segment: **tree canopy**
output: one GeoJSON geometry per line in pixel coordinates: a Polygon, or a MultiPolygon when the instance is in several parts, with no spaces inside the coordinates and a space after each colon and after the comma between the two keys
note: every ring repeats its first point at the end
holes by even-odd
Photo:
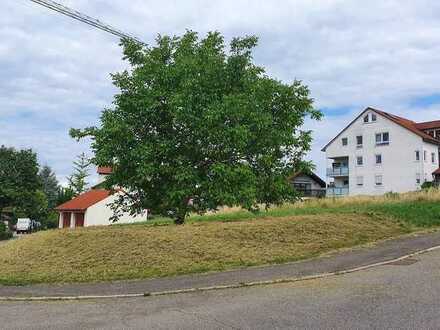
{"type": "Polygon", "coordinates": [[[25,213],[34,212],[36,208],[41,207],[40,202],[47,205],[47,202],[41,194],[42,184],[38,175],[39,167],[36,154],[31,149],[23,150],[18,150],[1,146],[0,149],[0,220],[2,211],[6,207],[19,209],[20,211],[25,213]]]}
{"type": "Polygon", "coordinates": [[[58,198],[59,190],[60,189],[58,181],[55,174],[49,166],[45,165],[40,169],[39,176],[42,183],[42,189],[46,196],[49,210],[57,206],[57,202],[58,198]]]}
{"type": "Polygon", "coordinates": [[[112,75],[114,84],[119,90],[114,99],[114,107],[103,110],[100,127],[91,127],[83,130],[71,129],[71,136],[78,138],[88,136],[92,137],[92,148],[95,154],[93,161],[98,165],[111,166],[113,171],[106,181],[106,185],[124,187],[124,192],[115,204],[115,210],[137,212],[147,208],[153,213],[173,217],[177,223],[183,223],[188,212],[202,212],[216,209],[220,206],[240,206],[255,211],[261,204],[270,205],[293,200],[297,195],[286,178],[300,168],[311,166],[302,160],[312,144],[311,132],[301,129],[306,118],[320,119],[322,113],[315,109],[307,87],[299,81],[288,84],[269,77],[263,68],[253,63],[252,51],[257,45],[257,37],[233,38],[228,49],[221,34],[213,31],[201,40],[195,32],[190,31],[179,37],[158,36],[155,46],[143,46],[129,40],[122,40],[124,56],[132,68],[112,75]]]}
{"type": "Polygon", "coordinates": [[[88,188],[89,183],[87,182],[87,178],[91,175],[89,174],[90,160],[86,157],[85,153],[81,153],[73,163],[74,165],[73,172],[68,178],[68,182],[69,186],[67,191],[63,191],[69,193],[69,189],[72,193],[73,191],[73,196],[77,196],[86,191],[88,188]]]}

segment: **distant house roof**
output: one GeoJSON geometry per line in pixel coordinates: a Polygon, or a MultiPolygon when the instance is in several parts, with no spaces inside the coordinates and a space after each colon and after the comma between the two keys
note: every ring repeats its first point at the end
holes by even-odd
{"type": "Polygon", "coordinates": [[[440,175],[440,168],[438,169],[432,173],[435,175],[440,175]]]}
{"type": "Polygon", "coordinates": [[[112,170],[112,169],[113,168],[109,167],[100,166],[99,168],[98,166],[97,173],[101,175],[106,175],[111,174],[112,170]]]}
{"type": "Polygon", "coordinates": [[[435,120],[437,121],[432,121],[426,122],[416,123],[416,127],[421,130],[438,129],[440,129],[440,120],[435,120]]]}
{"type": "Polygon", "coordinates": [[[312,172],[310,172],[298,171],[289,178],[291,180],[292,180],[301,175],[307,176],[311,178],[323,188],[327,187],[326,186],[326,182],[319,177],[319,176],[312,172]]]}
{"type": "Polygon", "coordinates": [[[84,211],[91,206],[105,199],[110,195],[110,191],[106,190],[98,189],[93,189],[78,196],[69,201],[58,206],[55,209],[59,211],[84,211]]]}
{"type": "MultiPolygon", "coordinates": [[[[440,145],[440,141],[434,138],[428,134],[422,131],[423,128],[418,128],[424,126],[425,124],[428,125],[428,123],[420,123],[418,124],[415,122],[402,117],[397,116],[374,108],[368,107],[351,122],[334,138],[321,150],[325,151],[328,146],[333,142],[349,127],[367,111],[372,111],[384,117],[406,129],[419,136],[426,142],[438,145],[440,145]]],[[[435,123],[434,121],[429,123],[435,123]]]]}

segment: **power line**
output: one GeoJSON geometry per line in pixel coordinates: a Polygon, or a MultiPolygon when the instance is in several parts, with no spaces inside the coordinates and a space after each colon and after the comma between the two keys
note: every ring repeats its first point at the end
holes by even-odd
{"type": "Polygon", "coordinates": [[[49,0],[29,0],[54,11],[84,23],[106,32],[112,34],[121,38],[127,38],[141,44],[146,45],[146,43],[131,35],[113,27],[97,19],[91,17],[87,15],[81,13],[68,7],[53,1],[49,0]]]}

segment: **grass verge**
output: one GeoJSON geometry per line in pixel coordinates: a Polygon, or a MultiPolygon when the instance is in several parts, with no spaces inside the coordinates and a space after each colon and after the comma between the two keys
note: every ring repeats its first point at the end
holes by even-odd
{"type": "Polygon", "coordinates": [[[398,196],[392,195],[381,198],[357,198],[334,200],[329,199],[289,205],[256,214],[241,211],[201,217],[193,216],[185,226],[175,226],[164,220],[158,225],[146,224],[48,231],[36,233],[0,246],[0,285],[19,285],[39,283],[85,282],[131,279],[138,279],[223,270],[258,265],[288,262],[314,257],[324,253],[393,237],[421,229],[440,225],[440,193],[423,193],[398,196]]]}

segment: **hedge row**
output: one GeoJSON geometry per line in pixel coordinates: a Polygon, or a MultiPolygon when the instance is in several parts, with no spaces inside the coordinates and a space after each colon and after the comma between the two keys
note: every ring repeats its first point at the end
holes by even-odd
{"type": "Polygon", "coordinates": [[[6,240],[12,238],[13,234],[13,233],[9,231],[4,231],[6,232],[0,232],[0,241],[2,240],[6,240]]]}

